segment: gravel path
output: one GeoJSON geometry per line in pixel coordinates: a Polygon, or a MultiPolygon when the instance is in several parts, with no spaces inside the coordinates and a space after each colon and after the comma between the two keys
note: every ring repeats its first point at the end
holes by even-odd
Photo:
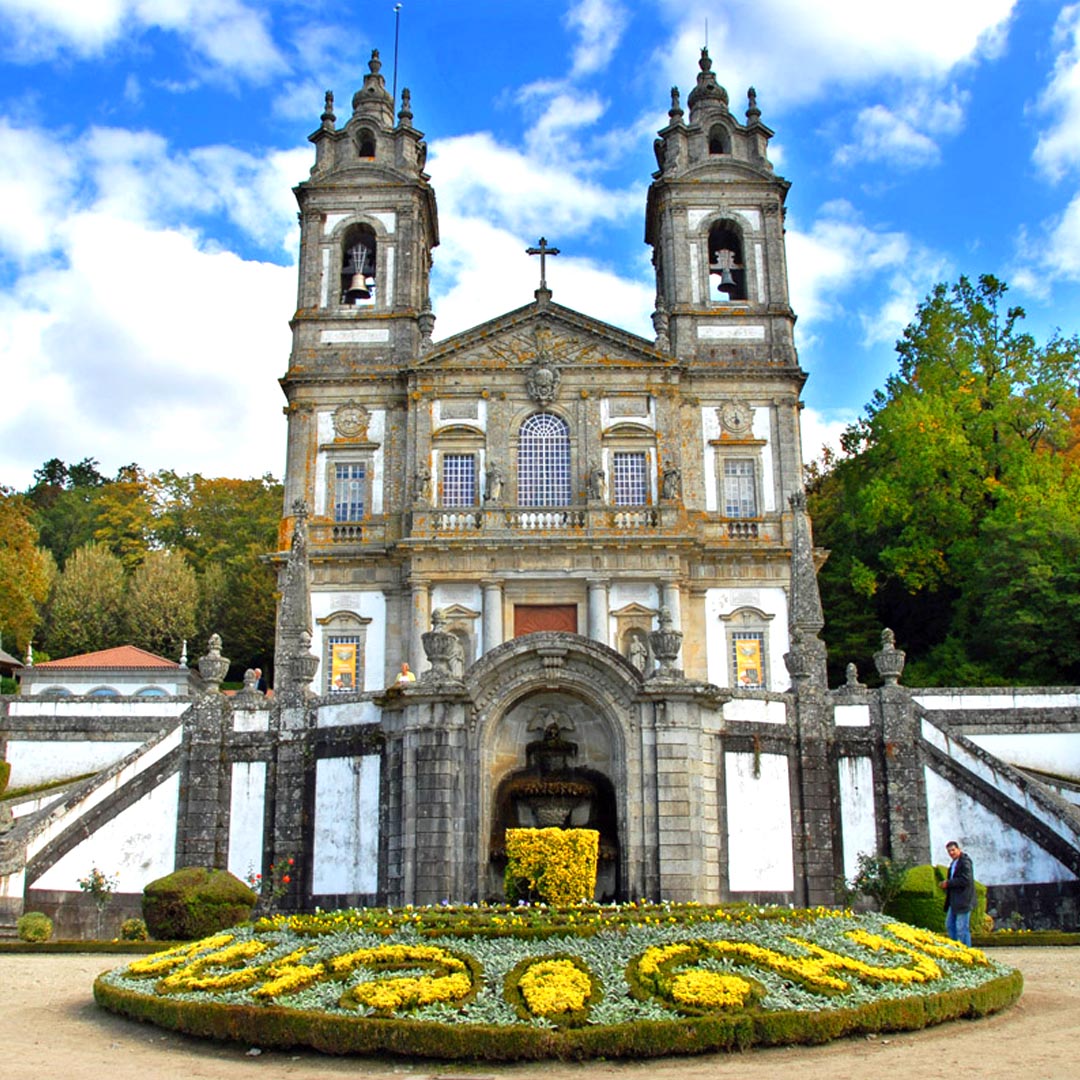
{"type": "Polygon", "coordinates": [[[251,1047],[213,1042],[168,1033],[102,1012],[93,1003],[91,989],[95,975],[123,959],[85,955],[0,955],[0,1039],[3,1080],[243,1080],[250,1078],[405,1077],[480,1080],[497,1077],[525,1080],[594,1080],[601,1077],[617,1080],[751,1080],[790,1076],[802,1080],[862,1080],[872,1077],[964,1078],[971,1077],[1035,1080],[1072,1080],[1080,1074],[1080,948],[995,949],[993,956],[1025,973],[1025,993],[1018,1004],[1004,1013],[975,1022],[961,1021],[915,1033],[844,1040],[821,1047],[771,1050],[643,1062],[505,1066],[445,1064],[417,1060],[332,1058],[308,1051],[250,1053],[251,1047]]]}

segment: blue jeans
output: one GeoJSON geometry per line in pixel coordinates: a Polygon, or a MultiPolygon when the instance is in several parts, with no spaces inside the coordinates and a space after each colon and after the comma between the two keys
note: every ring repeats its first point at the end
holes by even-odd
{"type": "Polygon", "coordinates": [[[970,926],[971,910],[955,911],[951,906],[946,913],[946,927],[947,935],[950,939],[958,941],[967,946],[971,947],[970,926]]]}

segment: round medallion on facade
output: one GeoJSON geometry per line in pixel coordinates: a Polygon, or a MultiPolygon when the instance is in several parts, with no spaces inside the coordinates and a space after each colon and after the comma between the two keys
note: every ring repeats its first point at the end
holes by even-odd
{"type": "Polygon", "coordinates": [[[719,420],[724,431],[734,436],[746,436],[751,433],[753,417],[753,408],[739,402],[729,402],[718,410],[719,420]]]}
{"type": "Polygon", "coordinates": [[[336,435],[341,438],[352,439],[366,439],[370,415],[366,409],[354,402],[349,402],[338,407],[333,414],[333,422],[336,435]]]}

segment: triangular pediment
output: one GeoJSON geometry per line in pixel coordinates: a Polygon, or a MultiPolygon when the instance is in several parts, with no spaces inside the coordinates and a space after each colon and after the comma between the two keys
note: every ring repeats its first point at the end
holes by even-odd
{"type": "Polygon", "coordinates": [[[675,358],[657,349],[653,342],[561,305],[537,302],[498,317],[435,344],[415,365],[418,370],[481,370],[504,371],[509,368],[525,369],[540,362],[553,364],[563,371],[597,366],[609,371],[613,368],[671,367],[678,363],[675,358]]]}

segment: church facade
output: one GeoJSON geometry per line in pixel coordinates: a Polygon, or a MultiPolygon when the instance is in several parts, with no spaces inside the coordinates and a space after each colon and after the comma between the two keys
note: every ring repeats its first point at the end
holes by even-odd
{"type": "Polygon", "coordinates": [[[806,377],[795,354],[784,245],[785,180],[775,174],[753,89],[738,117],[705,52],[685,108],[674,90],[644,211],[657,282],[652,339],[635,336],[555,301],[555,248],[537,241],[539,287],[526,305],[438,342],[428,280],[439,238],[437,206],[407,90],[398,105],[387,92],[376,54],[341,126],[328,93],[310,177],[296,187],[301,227],[298,300],[284,389],[288,427],[285,510],[276,561],[281,592],[273,699],[250,685],[233,699],[214,691],[227,666],[215,641],[199,665],[204,686],[182,710],[105,723],[78,697],[30,708],[15,698],[0,702],[0,727],[14,774],[60,740],[94,742],[111,724],[116,754],[96,775],[22,810],[0,838],[0,917],[28,906],[62,912],[90,864],[121,868],[126,890],[185,864],[225,866],[242,876],[292,858],[291,907],[500,899],[507,826],[582,826],[600,831],[599,898],[833,903],[837,877],[851,876],[861,851],[926,863],[953,837],[964,839],[995,904],[1052,925],[1076,924],[1080,865],[1080,692],[1074,689],[911,691],[901,685],[904,657],[886,630],[875,661],[884,686],[827,686],[814,546],[801,483],[800,393],[806,377]]]}

